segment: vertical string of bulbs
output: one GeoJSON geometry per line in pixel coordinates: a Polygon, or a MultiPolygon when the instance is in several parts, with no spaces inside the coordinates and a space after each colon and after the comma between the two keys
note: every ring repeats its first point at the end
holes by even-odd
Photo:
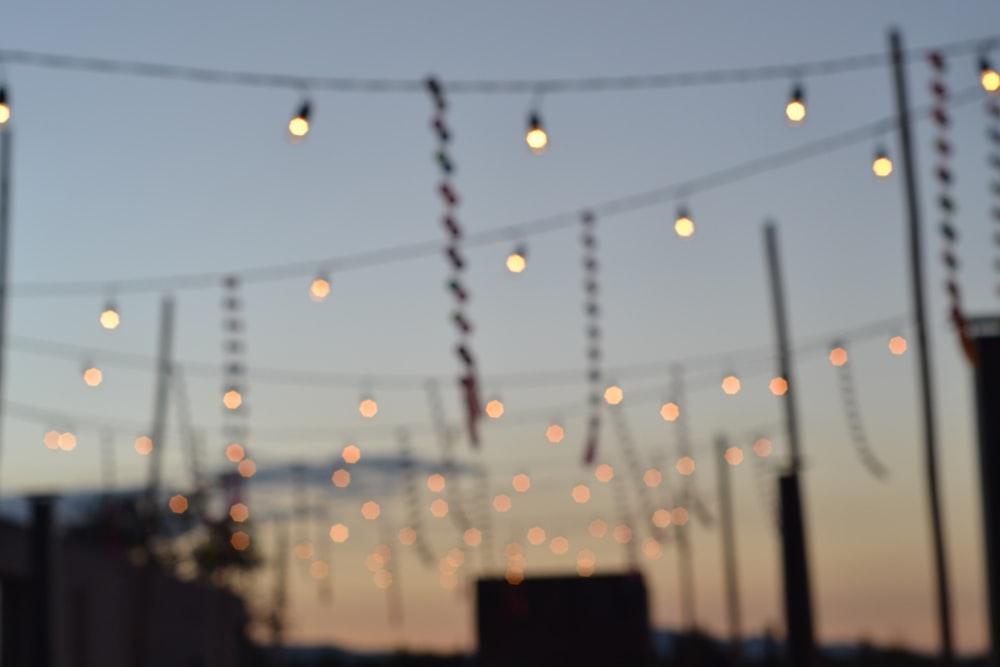
{"type": "MultiPolygon", "coordinates": [[[[245,356],[245,326],[240,278],[231,274],[223,279],[222,317],[223,339],[223,437],[226,444],[225,454],[231,462],[240,464],[239,474],[228,475],[231,497],[227,499],[229,517],[240,524],[247,518],[246,507],[243,503],[242,482],[246,466],[242,465],[246,455],[246,440],[247,434],[245,396],[246,392],[244,360],[245,356]]],[[[239,552],[249,547],[249,537],[242,531],[243,538],[237,540],[235,533],[230,542],[239,552]]]]}
{"type": "Polygon", "coordinates": [[[843,409],[848,430],[858,456],[863,466],[877,479],[884,479],[888,474],[888,469],[876,456],[869,442],[860,412],[860,403],[857,397],[857,391],[845,347],[840,343],[834,343],[833,350],[843,350],[844,354],[835,358],[833,365],[837,373],[843,409]]]}
{"type": "Polygon", "coordinates": [[[425,83],[434,105],[434,114],[431,124],[438,142],[436,158],[442,177],[438,190],[445,206],[442,220],[447,232],[448,242],[446,253],[451,269],[449,286],[457,305],[452,317],[459,335],[456,352],[464,367],[460,383],[463,392],[469,441],[474,447],[479,445],[478,421],[481,417],[475,359],[469,346],[472,327],[465,310],[469,295],[461,279],[465,264],[460,248],[462,229],[455,214],[460,200],[451,182],[454,164],[448,151],[451,134],[445,120],[447,104],[441,84],[431,76],[425,83]]]}
{"type": "MultiPolygon", "coordinates": [[[[993,69],[985,55],[980,63],[981,71],[981,81],[983,88],[992,95],[987,98],[984,106],[987,122],[987,139],[989,143],[988,165],[993,171],[993,179],[989,189],[993,201],[991,216],[994,223],[994,270],[1000,277],[1000,99],[996,96],[1000,88],[1000,73],[993,69]]],[[[996,295],[1000,298],[1000,281],[996,288],[996,295]]]]}
{"type": "Polygon", "coordinates": [[[581,236],[584,276],[583,282],[585,297],[584,304],[586,323],[588,377],[589,385],[589,414],[586,433],[583,461],[588,465],[594,463],[599,442],[602,396],[602,381],[600,313],[598,298],[598,283],[597,240],[595,235],[596,219],[592,212],[586,211],[581,214],[582,232],[581,236]]]}
{"type": "Polygon", "coordinates": [[[947,110],[948,88],[944,78],[946,64],[944,56],[938,52],[931,52],[927,58],[932,71],[931,89],[933,100],[931,117],[936,130],[935,147],[938,159],[934,172],[938,187],[937,203],[941,219],[940,230],[944,246],[942,257],[946,272],[946,289],[949,300],[950,315],[964,353],[970,361],[975,360],[975,348],[968,331],[967,323],[963,308],[959,280],[959,260],[957,254],[958,233],[954,221],[956,209],[953,193],[954,176],[950,164],[952,149],[948,136],[950,117],[947,110]]]}

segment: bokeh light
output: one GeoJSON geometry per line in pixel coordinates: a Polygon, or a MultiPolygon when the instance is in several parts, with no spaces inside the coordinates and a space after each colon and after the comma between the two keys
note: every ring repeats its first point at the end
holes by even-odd
{"type": "Polygon", "coordinates": [[[312,558],[316,552],[314,546],[311,542],[305,541],[297,544],[293,549],[293,555],[300,560],[306,560],[312,558]]]}
{"type": "Polygon", "coordinates": [[[848,353],[846,349],[840,346],[835,346],[830,352],[828,357],[831,364],[837,367],[844,366],[848,361],[848,353]]]}
{"type": "Polygon", "coordinates": [[[684,456],[677,461],[676,466],[677,471],[682,475],[687,476],[693,474],[696,468],[695,460],[689,456],[684,456]]]}
{"type": "Polygon", "coordinates": [[[544,529],[539,526],[534,526],[528,530],[526,536],[529,543],[534,546],[542,545],[546,538],[546,534],[544,529]]]}
{"type": "Polygon", "coordinates": [[[476,528],[467,528],[463,534],[463,540],[466,545],[470,547],[475,547],[480,545],[482,541],[482,534],[480,530],[476,528]]]}
{"type": "Polygon", "coordinates": [[[342,457],[345,463],[350,464],[356,464],[361,458],[361,451],[359,447],[352,444],[344,447],[342,451],[342,457]]]}
{"type": "Polygon", "coordinates": [[[512,501],[509,495],[505,494],[497,494],[493,500],[493,506],[494,510],[500,513],[504,513],[510,510],[512,506],[512,501]]]}
{"type": "Polygon", "coordinates": [[[885,178],[892,174],[894,167],[892,160],[888,156],[887,154],[880,152],[876,156],[872,164],[872,170],[875,175],[880,178],[885,178]]]}
{"type": "Polygon", "coordinates": [[[345,469],[338,469],[333,474],[331,478],[334,485],[339,488],[345,488],[351,483],[351,473],[345,469]]]}
{"type": "Polygon", "coordinates": [[[486,403],[485,410],[486,414],[492,419],[498,419],[503,416],[505,409],[503,402],[496,398],[494,398],[486,403]]]}
{"type": "Polygon", "coordinates": [[[679,526],[683,526],[689,521],[689,513],[687,509],[683,507],[677,507],[672,510],[671,517],[674,524],[679,526]]]}
{"type": "Polygon", "coordinates": [[[240,523],[246,521],[249,517],[249,510],[246,504],[242,503],[236,503],[231,506],[229,513],[231,519],[235,522],[240,523]]]}
{"type": "Polygon", "coordinates": [[[741,448],[733,446],[727,449],[725,453],[725,459],[728,464],[732,466],[738,466],[744,459],[744,455],[741,448]]]}
{"type": "Polygon", "coordinates": [[[528,491],[531,486],[531,479],[526,473],[519,473],[514,476],[512,480],[512,487],[517,491],[523,493],[528,491]]]}
{"type": "Polygon", "coordinates": [[[769,439],[765,438],[759,438],[754,443],[753,447],[755,454],[761,457],[767,457],[773,452],[773,446],[769,439]]]}
{"type": "Polygon", "coordinates": [[[442,518],[448,515],[449,509],[448,502],[440,498],[433,501],[430,506],[430,510],[432,515],[437,518],[442,518]]]}
{"type": "Polygon", "coordinates": [[[649,559],[658,559],[662,554],[662,546],[659,541],[654,538],[650,537],[643,542],[642,551],[649,559]]]}
{"type": "Polygon", "coordinates": [[[349,530],[347,526],[339,523],[332,525],[329,531],[329,535],[332,541],[338,543],[346,542],[349,537],[349,530]]]}
{"type": "Polygon", "coordinates": [[[695,225],[693,220],[687,212],[682,209],[678,214],[674,224],[675,233],[682,238],[689,238],[695,233],[695,225]]]}
{"type": "Polygon", "coordinates": [[[57,444],[58,448],[63,451],[71,451],[75,449],[78,443],[75,435],[71,432],[65,432],[58,435],[57,444]]]}
{"type": "Polygon", "coordinates": [[[588,530],[591,536],[595,538],[602,538],[607,534],[608,526],[604,520],[600,519],[593,519],[588,525],[588,530]]]}
{"type": "Polygon", "coordinates": [[[741,387],[741,383],[738,377],[732,374],[725,377],[722,382],[722,390],[728,395],[734,395],[740,392],[741,387]]]}
{"type": "Polygon", "coordinates": [[[662,481],[662,473],[657,469],[651,468],[646,470],[643,476],[643,480],[646,486],[652,488],[658,487],[662,481]]]}
{"type": "Polygon", "coordinates": [[[427,488],[432,492],[437,493],[443,491],[446,485],[446,481],[444,476],[438,473],[429,474],[426,484],[427,488]]]}
{"type": "Polygon", "coordinates": [[[621,524],[614,527],[613,536],[616,542],[620,544],[626,544],[630,542],[632,538],[632,529],[627,524],[621,524]]]}
{"type": "Polygon", "coordinates": [[[776,396],[782,396],[786,394],[788,390],[788,383],[786,379],[782,377],[775,377],[770,381],[769,386],[770,392],[776,396]]]}
{"type": "Polygon", "coordinates": [[[60,434],[59,432],[54,430],[49,430],[43,437],[43,442],[48,449],[58,449],[59,445],[58,442],[60,434]]]}
{"type": "Polygon", "coordinates": [[[564,439],[565,435],[564,428],[558,424],[553,424],[548,426],[545,434],[548,441],[553,444],[558,444],[564,439]]]}
{"type": "Polygon", "coordinates": [[[411,527],[405,527],[399,530],[398,536],[399,542],[405,546],[410,546],[415,543],[417,536],[415,529],[411,527]]]}
{"type": "Polygon", "coordinates": [[[506,268],[512,273],[518,274],[522,272],[526,269],[526,257],[520,249],[516,249],[506,258],[506,268]]]}
{"type": "Polygon", "coordinates": [[[325,561],[317,560],[310,565],[310,575],[317,580],[321,580],[326,579],[329,575],[329,566],[325,561]]]}
{"type": "Polygon", "coordinates": [[[239,409],[243,402],[242,394],[237,389],[230,389],[223,395],[223,403],[226,408],[232,410],[239,409]]]}
{"type": "Polygon", "coordinates": [[[652,516],[652,521],[655,526],[659,528],[665,528],[671,524],[671,514],[669,510],[663,509],[662,508],[655,511],[652,516]]]}
{"type": "Polygon", "coordinates": [[[591,498],[591,492],[588,486],[583,484],[579,484],[574,486],[571,494],[574,501],[580,504],[586,503],[591,498]]]}
{"type": "Polygon", "coordinates": [[[368,520],[375,520],[380,516],[381,512],[380,505],[376,502],[372,500],[364,502],[361,508],[361,513],[364,518],[368,520]]]}
{"type": "Polygon", "coordinates": [[[599,482],[608,483],[614,478],[614,472],[612,466],[608,464],[600,464],[595,470],[595,477],[599,482]]]}
{"type": "Polygon", "coordinates": [[[152,452],[154,446],[152,440],[147,436],[139,436],[134,443],[134,448],[137,453],[144,456],[152,452]]]}
{"type": "Polygon", "coordinates": [[[101,370],[92,366],[86,369],[83,374],[83,379],[86,384],[91,387],[96,387],[103,383],[103,374],[101,370]]]}
{"type": "Polygon", "coordinates": [[[379,408],[377,402],[372,397],[366,397],[360,401],[358,408],[360,415],[367,419],[373,418],[377,415],[379,408]]]}
{"type": "Polygon", "coordinates": [[[116,308],[109,304],[101,313],[99,319],[101,325],[104,329],[111,330],[117,329],[121,322],[120,315],[116,308]]]}
{"type": "Polygon", "coordinates": [[[182,514],[187,511],[189,504],[187,499],[184,495],[178,494],[171,497],[168,504],[171,511],[176,514],[182,514]]]}
{"type": "Polygon", "coordinates": [[[245,478],[253,477],[256,472],[256,463],[250,459],[244,459],[238,464],[237,469],[240,475],[245,478]]]}
{"type": "Polygon", "coordinates": [[[907,340],[902,336],[898,335],[891,337],[888,346],[891,353],[898,356],[902,355],[906,352],[908,347],[907,340]]]}
{"type": "Polygon", "coordinates": [[[238,551],[243,551],[249,548],[250,544],[250,537],[245,531],[236,531],[231,538],[231,544],[234,549],[238,551]]]}
{"type": "Polygon", "coordinates": [[[672,422],[678,418],[680,413],[679,406],[674,402],[665,402],[661,408],[660,413],[663,420],[672,422]]]}
{"type": "Polygon", "coordinates": [[[245,458],[245,449],[240,443],[232,443],[227,446],[225,452],[226,458],[232,462],[237,463],[245,458]]]}
{"type": "Polygon", "coordinates": [[[553,554],[558,555],[562,555],[568,552],[569,548],[569,543],[566,537],[560,536],[556,536],[550,542],[550,549],[553,554]]]}
{"type": "Polygon", "coordinates": [[[331,284],[328,278],[321,276],[314,279],[310,285],[309,291],[309,295],[312,300],[316,302],[321,302],[331,293],[331,284]]]}
{"type": "Polygon", "coordinates": [[[604,396],[605,401],[610,405],[619,405],[623,400],[623,391],[621,387],[617,385],[611,385],[605,389],[604,396]]]}

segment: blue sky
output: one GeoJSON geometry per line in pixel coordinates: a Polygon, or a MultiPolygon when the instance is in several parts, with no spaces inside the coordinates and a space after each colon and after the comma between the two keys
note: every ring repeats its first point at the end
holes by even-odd
{"type": "MultiPolygon", "coordinates": [[[[290,146],[283,129],[301,93],[46,70],[10,64],[0,70],[13,100],[16,138],[12,281],[17,284],[94,280],[113,287],[132,278],[243,269],[333,257],[441,238],[428,99],[421,95],[314,92],[313,131],[303,143],[290,146]]],[[[0,48],[316,76],[467,79],[575,77],[691,71],[810,61],[885,50],[887,26],[899,25],[910,48],[981,37],[1000,22],[1000,8],[984,2],[791,4],[515,2],[480,8],[452,2],[360,4],[305,2],[159,8],[94,5],[55,10],[24,4],[4,8],[0,48]]],[[[754,428],[780,420],[780,405],[738,351],[772,342],[760,225],[766,217],[778,221],[794,339],[830,338],[909,311],[900,178],[872,177],[873,140],[687,199],[698,230],[690,241],[673,235],[674,201],[598,222],[605,354],[609,366],[711,357],[705,377],[745,374],[743,393],[728,398],[714,385],[690,391],[688,410],[697,459],[720,430],[745,447],[754,428]]],[[[531,95],[454,95],[450,112],[462,222],[471,233],[569,211],[691,178],[878,120],[892,113],[888,70],[876,69],[804,80],[810,116],[799,128],[789,128],[782,114],[791,80],[648,91],[550,94],[541,101],[551,145],[544,157],[531,156],[522,139],[531,95]]],[[[260,462],[327,461],[350,439],[372,454],[396,454],[396,427],[411,426],[418,455],[437,456],[423,392],[378,384],[385,374],[446,377],[456,372],[444,258],[437,255],[333,274],[333,295],[320,305],[307,299],[309,276],[246,286],[248,366],[358,374],[370,386],[304,387],[251,383],[249,448],[260,462]],[[356,400],[370,389],[382,408],[372,423],[357,416],[356,400]]],[[[874,638],[930,648],[935,642],[913,356],[893,357],[885,349],[886,332],[848,344],[869,438],[892,472],[888,482],[871,480],[852,452],[832,370],[820,349],[796,365],[807,466],[806,488],[818,630],[824,639],[874,638]]],[[[529,237],[529,269],[516,277],[505,272],[503,258],[519,239],[468,249],[471,312],[486,394],[503,396],[508,416],[485,427],[482,453],[460,449],[462,459],[487,464],[497,491],[522,469],[537,481],[509,515],[495,517],[498,545],[538,523],[597,553],[599,569],[622,565],[622,548],[586,536],[587,520],[612,513],[611,492],[595,483],[591,503],[577,508],[568,489],[592,475],[578,465],[582,433],[585,396],[579,236],[573,228],[529,237]],[[580,382],[535,389],[492,379],[505,372],[580,369],[580,382]],[[542,437],[547,418],[565,420],[569,437],[556,447],[542,437]],[[553,414],[518,422],[517,414],[553,414]]],[[[158,293],[127,294],[122,287],[120,330],[104,332],[96,322],[106,294],[12,299],[10,334],[79,346],[79,360],[8,351],[7,400],[53,412],[52,419],[27,420],[8,410],[0,474],[5,495],[99,484],[98,424],[114,424],[121,482],[143,481],[146,463],[129,444],[151,419],[153,379],[149,371],[104,365],[105,384],[90,390],[79,380],[82,364],[108,350],[154,354],[158,293]],[[75,429],[81,442],[73,453],[50,452],[40,439],[49,428],[75,429]]],[[[295,639],[377,646],[395,641],[450,648],[473,644],[470,607],[404,552],[400,575],[408,622],[395,635],[385,626],[384,599],[362,564],[385,530],[360,519],[358,496],[327,487],[332,519],[352,524],[352,540],[337,547],[334,606],[318,606],[304,570],[295,577],[291,633],[295,639]]],[[[930,127],[917,128],[949,548],[959,645],[968,651],[985,645],[985,615],[969,372],[946,325],[931,174],[930,127]]],[[[982,103],[955,111],[953,131],[964,294],[970,312],[994,310],[982,103]]],[[[779,623],[778,550],[753,466],[734,468],[747,625],[752,632],[779,623]]],[[[177,359],[220,364],[219,289],[178,291],[177,359]]],[[[643,457],[675,458],[675,429],[656,414],[669,377],[621,378],[629,419],[643,457]]],[[[694,526],[700,621],[713,632],[722,628],[717,530],[694,526]]],[[[205,433],[209,462],[223,465],[217,379],[189,378],[193,420],[205,433]]],[[[661,558],[644,562],[658,624],[677,624],[674,551],[669,546],[661,558]]],[[[948,81],[955,92],[976,84],[975,60],[966,54],[950,63],[948,81]]],[[[188,480],[174,427],[164,452],[168,477],[181,488],[188,480]]],[[[529,551],[529,571],[572,571],[574,561],[529,551]]],[[[927,103],[928,68],[915,62],[908,74],[915,104],[927,103]]],[[[381,492],[385,525],[402,522],[404,503],[390,488],[381,492]]],[[[624,473],[620,450],[608,421],[601,456],[624,473]]],[[[454,529],[425,516],[440,552],[454,545],[454,529]]],[[[695,473],[700,490],[714,500],[714,465],[709,460],[695,473]]],[[[457,419],[457,396],[448,391],[445,407],[457,419]]],[[[261,491],[260,506],[283,501],[261,491]]],[[[775,458],[788,453],[778,433],[775,458]]]]}

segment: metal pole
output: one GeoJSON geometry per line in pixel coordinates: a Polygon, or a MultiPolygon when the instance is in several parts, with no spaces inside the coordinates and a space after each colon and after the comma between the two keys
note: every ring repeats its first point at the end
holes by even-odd
{"type": "Polygon", "coordinates": [[[944,543],[944,531],[938,485],[936,458],[936,434],[930,362],[929,340],[926,324],[920,229],[921,225],[904,65],[902,38],[898,31],[894,30],[888,35],[892,63],[904,186],[904,200],[908,221],[908,240],[910,260],[912,296],[918,366],[927,487],[932,534],[942,664],[949,666],[954,663],[950,610],[950,597],[944,543]]]}
{"type": "MultiPolygon", "coordinates": [[[[7,295],[9,280],[10,224],[10,201],[11,159],[13,139],[11,129],[0,128],[0,454],[2,454],[3,436],[3,422],[4,390],[6,365],[7,295]]],[[[2,475],[0,475],[0,485],[2,485],[2,475]]]]}
{"type": "Polygon", "coordinates": [[[738,577],[733,516],[733,505],[731,489],[731,477],[728,462],[726,458],[727,442],[726,437],[720,434],[716,439],[716,456],[718,468],[719,503],[720,524],[723,547],[723,565],[730,638],[732,663],[733,667],[739,667],[743,664],[741,618],[738,584],[738,577]]]}
{"type": "Polygon", "coordinates": [[[784,564],[786,619],[788,634],[788,652],[790,664],[794,667],[805,667],[815,664],[816,656],[803,514],[799,483],[801,460],[798,419],[795,398],[796,385],[792,377],[790,344],[777,242],[777,233],[773,221],[765,224],[765,243],[771,286],[779,365],[779,375],[787,381],[787,387],[783,402],[787,434],[790,446],[790,471],[779,480],[779,489],[782,506],[782,535],[784,564]]]}
{"type": "Polygon", "coordinates": [[[160,330],[159,335],[157,369],[151,437],[153,444],[150,463],[146,503],[146,508],[151,523],[155,524],[157,514],[161,477],[162,453],[165,435],[172,363],[172,351],[174,320],[174,301],[170,296],[164,296],[161,301],[160,330]]]}

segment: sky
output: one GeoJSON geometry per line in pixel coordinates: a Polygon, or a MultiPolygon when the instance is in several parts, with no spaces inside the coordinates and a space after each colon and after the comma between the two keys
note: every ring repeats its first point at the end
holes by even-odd
{"type": "MultiPolygon", "coordinates": [[[[243,87],[53,70],[8,63],[0,67],[13,107],[14,154],[11,283],[0,487],[5,496],[100,487],[102,434],[112,434],[117,484],[143,484],[149,460],[135,453],[131,441],[150,430],[160,289],[129,291],[130,280],[303,263],[299,276],[245,284],[248,450],[264,471],[304,461],[324,473],[306,488],[319,516],[294,526],[295,540],[322,543],[333,564],[334,603],[320,604],[305,561],[293,561],[289,637],[294,642],[329,642],[364,649],[392,646],[466,650],[474,645],[473,601],[465,588],[443,589],[437,572],[396,542],[396,588],[405,609],[402,627],[388,626],[385,592],[376,588],[364,558],[409,520],[402,480],[364,462],[399,456],[399,428],[408,428],[413,452],[428,469],[441,460],[422,379],[439,378],[448,420],[460,422],[446,261],[440,253],[332,273],[332,293],[322,304],[308,299],[309,281],[335,258],[420,242],[444,242],[429,100],[424,94],[333,92],[243,87]],[[254,368],[351,374],[350,382],[300,385],[253,379],[254,368]],[[346,490],[327,481],[342,448],[356,443],[364,454],[346,490]],[[312,99],[312,130],[304,142],[289,143],[285,126],[305,95],[312,99]],[[51,428],[78,434],[73,452],[49,451],[41,439],[51,428]],[[111,333],[100,328],[97,315],[110,297],[119,305],[123,324],[111,333]],[[32,284],[96,283],[96,289],[38,295],[32,284]],[[350,527],[350,540],[334,546],[323,534],[332,522],[350,527]],[[80,373],[89,362],[105,371],[101,387],[86,387],[80,373]],[[369,393],[379,401],[375,420],[358,415],[358,399],[369,393]],[[359,511],[366,500],[379,501],[383,515],[367,522],[359,511]],[[114,352],[141,356],[140,365],[115,364],[114,352]],[[60,342],[59,355],[37,341],[60,342]]],[[[873,640],[931,650],[937,643],[914,354],[890,355],[888,336],[906,334],[910,299],[901,178],[875,179],[870,162],[880,142],[897,157],[897,138],[886,135],[677,200],[597,220],[603,359],[626,394],[622,409],[644,467],[660,461],[675,488],[678,427],[659,418],[659,405],[671,395],[668,362],[689,360],[684,412],[698,466],[691,479],[712,511],[718,487],[711,443],[722,433],[746,455],[733,474],[743,609],[748,633],[781,628],[780,556],[773,512],[773,470],[788,458],[780,401],[769,393],[773,331],[761,232],[766,219],[777,223],[796,361],[793,375],[802,422],[805,504],[817,631],[821,641],[873,640]],[[890,473],[884,482],[873,478],[855,455],[826,347],[844,340],[868,438],[890,473]],[[680,203],[697,223],[692,239],[678,239],[671,227],[680,203]],[[757,433],[772,436],[775,453],[761,461],[750,448],[757,433]],[[744,380],[740,394],[727,397],[718,384],[730,372],[744,380]]],[[[473,80],[568,78],[683,72],[798,63],[885,51],[887,28],[898,25],[909,48],[987,37],[1000,20],[1000,7],[990,3],[850,2],[831,6],[787,4],[516,2],[485,6],[462,3],[242,3],[237,7],[173,4],[170,9],[93,3],[54,10],[23,2],[4,7],[0,48],[234,70],[358,78],[473,80]]],[[[792,79],[614,92],[452,95],[448,112],[462,225],[471,234],[585,209],[613,199],[678,183],[883,119],[893,112],[889,70],[875,69],[803,78],[809,117],[793,129],[783,116],[792,79]],[[527,114],[537,103],[550,136],[547,153],[533,156],[523,141],[527,114]]],[[[556,231],[518,234],[466,249],[473,341],[486,398],[502,397],[506,415],[483,426],[482,448],[458,443],[458,461],[489,470],[489,492],[515,496],[511,512],[491,515],[497,553],[535,524],[570,541],[567,556],[525,545],[529,573],[572,573],[579,550],[593,550],[598,571],[621,570],[627,550],[586,533],[591,518],[618,522],[612,489],[580,464],[587,394],[580,236],[572,224],[556,231]],[[503,260],[518,242],[528,245],[527,271],[510,275],[503,260]],[[544,428],[555,419],[566,425],[566,440],[548,444],[544,428]],[[525,382],[523,373],[561,372],[559,383],[525,382]],[[533,478],[528,493],[512,491],[509,480],[522,471],[533,478]],[[577,506],[569,490],[589,483],[593,498],[577,506]]],[[[916,129],[947,546],[957,644],[964,652],[984,649],[986,614],[971,375],[947,323],[932,173],[932,128],[922,120],[916,129]]],[[[952,127],[963,296],[970,313],[995,312],[983,102],[955,109],[952,127]]],[[[185,369],[192,421],[204,435],[204,466],[224,470],[220,377],[196,370],[221,365],[220,287],[170,290],[177,302],[175,357],[185,369]]],[[[719,528],[695,522],[686,527],[693,541],[699,626],[724,631],[719,528]]],[[[657,626],[678,626],[677,551],[668,542],[659,558],[640,557],[657,626]]],[[[292,503],[291,487],[272,478],[248,485],[255,539],[267,550],[275,541],[274,520],[292,503]]],[[[163,451],[166,485],[181,491],[191,487],[185,447],[172,416],[163,451]]],[[[636,486],[608,414],[597,462],[612,464],[636,515],[636,486]]],[[[461,541],[450,521],[430,516],[431,492],[421,485],[422,521],[438,558],[461,541]]],[[[956,93],[978,84],[975,57],[965,53],[949,62],[947,82],[956,93]]],[[[928,103],[929,68],[915,61],[907,72],[915,107],[928,103]]],[[[472,578],[485,558],[471,548],[459,575],[472,578]]],[[[456,479],[470,505],[479,481],[456,479]]],[[[672,502],[662,487],[653,491],[657,507],[672,502]]],[[[262,572],[257,596],[270,588],[270,572],[262,572]]]]}

